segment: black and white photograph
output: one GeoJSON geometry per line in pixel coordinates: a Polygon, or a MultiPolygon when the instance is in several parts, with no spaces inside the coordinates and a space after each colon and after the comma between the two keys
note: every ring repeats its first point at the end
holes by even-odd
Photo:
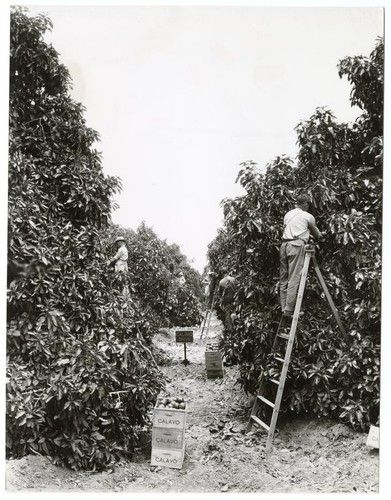
{"type": "Polygon", "coordinates": [[[388,474],[390,447],[387,355],[390,351],[388,228],[387,117],[388,52],[387,41],[388,9],[384,2],[182,2],[8,1],[1,5],[2,125],[0,148],[6,177],[1,198],[4,353],[4,492],[28,499],[30,494],[141,495],[209,494],[214,495],[352,494],[358,497],[390,493],[388,474]]]}

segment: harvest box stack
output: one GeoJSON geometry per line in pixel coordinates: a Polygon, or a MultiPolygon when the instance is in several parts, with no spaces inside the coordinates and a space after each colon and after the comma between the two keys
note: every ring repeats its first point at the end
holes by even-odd
{"type": "Polygon", "coordinates": [[[165,467],[181,469],[183,463],[185,450],[185,429],[186,423],[187,403],[183,397],[174,397],[169,396],[158,398],[154,411],[152,437],[152,442],[151,465],[165,467]]]}
{"type": "Polygon", "coordinates": [[[208,379],[216,378],[220,377],[221,379],[224,375],[224,372],[222,356],[217,343],[207,343],[205,353],[205,361],[207,376],[208,379]]]}

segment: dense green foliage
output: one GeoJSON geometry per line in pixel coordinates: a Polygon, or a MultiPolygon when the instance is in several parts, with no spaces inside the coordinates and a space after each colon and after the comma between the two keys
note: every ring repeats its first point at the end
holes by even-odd
{"type": "MultiPolygon", "coordinates": [[[[164,245],[144,227],[134,234],[130,263],[132,284],[129,302],[125,302],[121,292],[124,278],[108,270],[107,261],[114,254],[106,243],[113,230],[110,224],[111,197],[120,187],[119,179],[103,175],[100,154],[92,147],[99,134],[85,126],[83,106],[70,98],[69,91],[71,83],[67,69],[60,64],[57,52],[44,41],[44,34],[52,25],[46,16],[29,17],[24,9],[16,8],[11,16],[9,183],[9,223],[7,349],[7,454],[15,458],[33,452],[51,456],[55,461],[77,469],[95,470],[109,466],[117,457],[132,453],[137,443],[139,429],[148,422],[148,413],[163,383],[161,374],[153,359],[151,337],[158,322],[168,321],[165,309],[154,311],[156,294],[153,272],[161,272],[158,257],[152,263],[146,251],[148,245],[164,245]],[[141,286],[145,286],[144,296],[138,297],[141,286]],[[143,257],[145,265],[135,263],[143,257]],[[146,269],[151,263],[154,267],[147,273],[146,269]],[[147,274],[151,281],[143,281],[147,274]]],[[[197,300],[192,287],[189,307],[194,321],[197,300]]],[[[181,314],[175,313],[169,318],[174,322],[181,314]]],[[[190,277],[190,267],[184,264],[183,268],[190,277]]],[[[173,255],[179,258],[179,253],[173,250],[173,255]]]]}
{"type": "Polygon", "coordinates": [[[380,39],[370,57],[346,58],[339,63],[340,76],[347,76],[353,87],[350,101],[362,109],[362,113],[353,124],[338,123],[328,109],[320,108],[306,121],[296,127],[299,150],[296,164],[286,156],[278,157],[268,165],[263,175],[253,162],[242,163],[238,178],[245,191],[244,196],[223,200],[224,226],[209,247],[210,268],[222,277],[224,265],[237,277],[240,285],[235,301],[235,330],[226,340],[224,347],[226,353],[231,359],[240,363],[241,381],[246,391],[255,392],[261,372],[271,376],[277,370],[269,355],[280,315],[278,290],[279,280],[279,249],[284,214],[294,206],[295,195],[302,192],[310,193],[313,199],[312,211],[320,230],[326,232],[326,238],[318,252],[318,261],[330,292],[336,303],[348,333],[346,339],[340,333],[316,279],[311,273],[304,299],[305,316],[300,323],[284,395],[283,408],[299,412],[310,411],[319,415],[336,417],[364,429],[378,418],[379,410],[381,270],[383,59],[383,58],[383,43],[380,39]]]}
{"type": "Polygon", "coordinates": [[[201,277],[197,271],[193,269],[176,244],[169,244],[158,237],[153,230],[143,223],[136,231],[123,229],[114,225],[106,235],[107,246],[113,241],[115,235],[120,234],[125,238],[129,254],[129,286],[132,291],[144,305],[154,325],[170,327],[175,326],[194,326],[200,323],[201,301],[202,294],[201,287],[201,277]],[[184,283],[179,282],[181,272],[184,279],[184,283]]]}

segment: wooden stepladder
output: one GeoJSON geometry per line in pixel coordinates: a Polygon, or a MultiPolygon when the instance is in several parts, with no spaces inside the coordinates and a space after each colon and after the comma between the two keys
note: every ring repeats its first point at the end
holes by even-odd
{"type": "Polygon", "coordinates": [[[316,274],[338,325],[344,337],[346,333],[337,310],[331,297],[317,263],[315,256],[315,250],[313,245],[306,245],[305,250],[305,257],[294,312],[292,317],[283,316],[279,324],[272,348],[271,354],[276,362],[281,368],[279,378],[268,378],[263,374],[261,375],[259,391],[255,399],[250,418],[247,427],[246,432],[250,432],[253,425],[256,424],[267,430],[268,434],[265,450],[266,452],[270,451],[273,438],[275,431],[285,383],[296,333],[308,272],[310,261],[312,260],[316,274]],[[268,411],[271,415],[270,424],[267,423],[258,416],[261,409],[265,413],[268,411]],[[285,344],[285,354],[283,353],[284,349],[284,345],[280,344],[285,344]]]}
{"type": "Polygon", "coordinates": [[[200,341],[203,337],[204,333],[205,333],[205,337],[206,339],[209,331],[211,319],[217,295],[217,289],[215,289],[213,295],[211,304],[209,309],[208,309],[204,318],[201,325],[201,330],[200,341]]]}

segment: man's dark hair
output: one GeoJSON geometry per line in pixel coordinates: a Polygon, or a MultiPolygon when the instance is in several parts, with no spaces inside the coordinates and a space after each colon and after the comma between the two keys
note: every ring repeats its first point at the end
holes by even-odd
{"type": "Polygon", "coordinates": [[[305,194],[301,194],[297,196],[296,201],[296,202],[298,205],[306,203],[311,203],[311,198],[309,195],[305,194]]]}

